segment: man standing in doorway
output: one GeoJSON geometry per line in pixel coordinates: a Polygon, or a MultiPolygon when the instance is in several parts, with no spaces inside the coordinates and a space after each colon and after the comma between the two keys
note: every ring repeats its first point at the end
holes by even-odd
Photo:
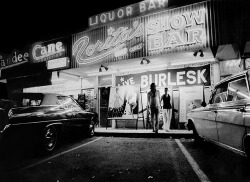
{"type": "Polygon", "coordinates": [[[159,124],[158,121],[160,106],[160,94],[159,90],[156,90],[156,86],[155,83],[151,83],[150,87],[150,91],[147,93],[148,107],[149,109],[150,107],[151,119],[151,123],[153,127],[153,132],[158,133],[159,124]]]}
{"type": "Polygon", "coordinates": [[[165,95],[164,93],[161,97],[161,101],[163,101],[163,108],[162,112],[163,116],[163,129],[166,129],[164,130],[169,131],[170,129],[170,125],[172,114],[171,98],[168,92],[168,88],[166,86],[165,91],[165,95]]]}

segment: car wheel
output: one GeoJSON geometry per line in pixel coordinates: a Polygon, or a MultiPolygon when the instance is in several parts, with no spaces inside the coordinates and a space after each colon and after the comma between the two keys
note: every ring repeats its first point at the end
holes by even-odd
{"type": "Polygon", "coordinates": [[[54,150],[56,146],[58,141],[58,137],[57,130],[56,131],[55,127],[51,126],[50,127],[46,127],[43,132],[43,148],[44,152],[48,153],[53,151],[54,150]]]}
{"type": "Polygon", "coordinates": [[[194,125],[195,124],[191,124],[193,125],[193,132],[194,140],[196,144],[201,144],[202,140],[203,139],[199,136],[197,131],[194,125]]]}
{"type": "Polygon", "coordinates": [[[244,146],[245,152],[249,160],[250,158],[250,138],[248,137],[247,136],[244,140],[244,146]]]}

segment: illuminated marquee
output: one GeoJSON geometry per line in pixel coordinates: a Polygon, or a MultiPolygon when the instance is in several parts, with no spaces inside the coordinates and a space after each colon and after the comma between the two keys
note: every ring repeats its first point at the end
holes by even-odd
{"type": "MultiPolygon", "coordinates": [[[[130,29],[127,25],[127,27],[120,27],[116,30],[115,31],[114,27],[109,27],[107,31],[107,36],[105,40],[104,41],[98,40],[93,44],[90,44],[90,37],[88,36],[84,36],[78,39],[73,45],[72,52],[75,57],[77,62],[80,64],[88,64],[96,62],[108,56],[113,55],[121,55],[126,54],[129,50],[126,47],[126,42],[143,35],[143,24],[138,22],[139,21],[135,21],[130,29]]],[[[140,45],[134,45],[134,47],[130,48],[129,51],[132,51],[131,52],[143,47],[140,45]]]]}
{"type": "Polygon", "coordinates": [[[122,20],[127,18],[131,18],[136,16],[140,16],[142,14],[146,14],[150,12],[151,13],[155,11],[159,11],[160,10],[168,7],[168,0],[147,0],[131,5],[127,6],[107,12],[102,13],[89,18],[89,25],[90,27],[97,26],[103,24],[109,23],[118,20],[122,20]]]}
{"type": "Polygon", "coordinates": [[[3,69],[19,65],[20,64],[27,63],[29,60],[29,53],[27,52],[13,51],[13,53],[7,56],[0,54],[0,69],[3,69]]]}
{"type": "Polygon", "coordinates": [[[60,41],[59,41],[55,43],[50,43],[46,45],[38,44],[33,47],[32,52],[32,56],[33,62],[40,62],[47,61],[49,60],[58,58],[63,56],[63,54],[65,51],[65,49],[63,43],[60,41]]]}
{"type": "Polygon", "coordinates": [[[180,14],[174,13],[176,14],[169,16],[170,12],[162,17],[155,20],[150,21],[147,25],[148,41],[148,50],[151,51],[159,50],[160,51],[170,51],[173,49],[184,46],[202,46],[206,43],[205,24],[205,9],[204,8],[190,12],[185,12],[180,14]]]}

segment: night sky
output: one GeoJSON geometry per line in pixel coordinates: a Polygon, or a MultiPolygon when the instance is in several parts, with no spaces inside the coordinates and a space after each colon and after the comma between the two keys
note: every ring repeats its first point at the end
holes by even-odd
{"type": "Polygon", "coordinates": [[[54,0],[47,1],[37,0],[25,2],[23,1],[10,1],[4,0],[7,2],[1,1],[0,10],[0,53],[9,54],[15,49],[19,50],[38,41],[46,41],[65,36],[86,30],[88,23],[88,17],[104,12],[108,11],[132,4],[140,2],[140,0],[84,0],[78,1],[70,0],[52,1],[54,0]]]}

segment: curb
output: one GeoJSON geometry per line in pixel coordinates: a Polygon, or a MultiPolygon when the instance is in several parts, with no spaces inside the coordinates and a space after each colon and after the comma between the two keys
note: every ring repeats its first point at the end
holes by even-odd
{"type": "Polygon", "coordinates": [[[189,138],[193,138],[193,134],[191,133],[157,133],[159,134],[153,133],[127,133],[109,132],[95,132],[95,136],[115,137],[122,137],[139,138],[184,138],[188,139],[189,138]]]}

